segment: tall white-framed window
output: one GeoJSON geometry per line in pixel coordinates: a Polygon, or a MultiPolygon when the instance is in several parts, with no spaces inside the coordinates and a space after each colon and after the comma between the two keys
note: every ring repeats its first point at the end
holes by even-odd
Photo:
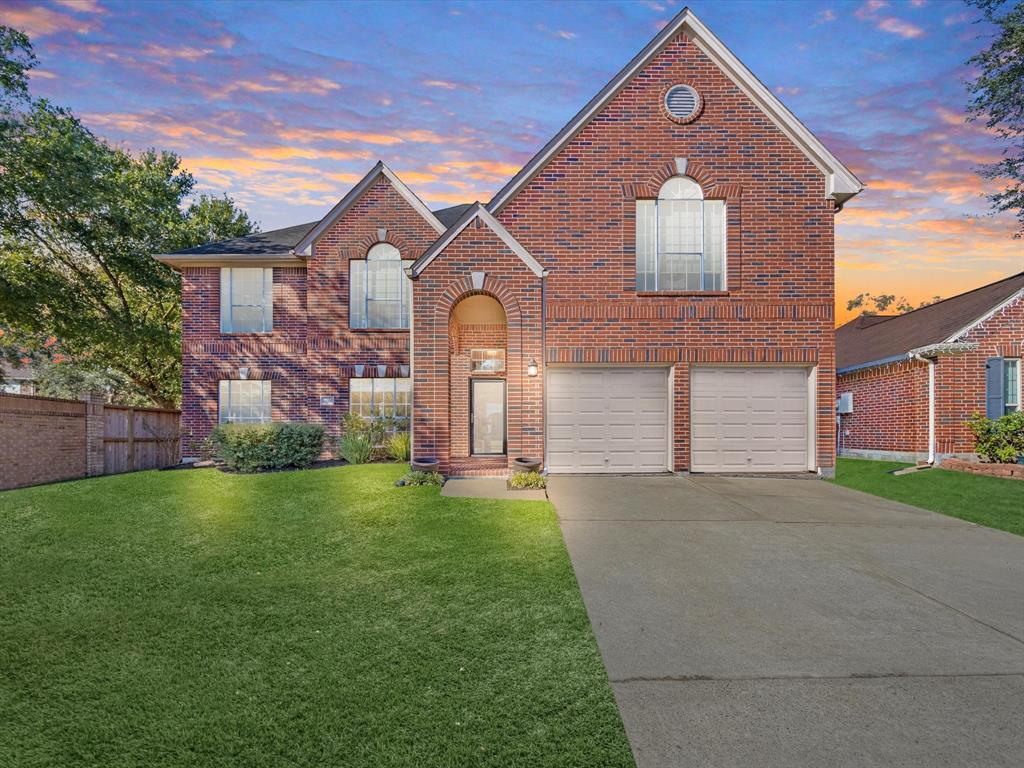
{"type": "Polygon", "coordinates": [[[365,418],[389,418],[408,419],[411,415],[411,378],[350,378],[350,412],[355,413],[365,418]]]}
{"type": "Polygon", "coordinates": [[[405,273],[405,268],[411,265],[413,261],[403,261],[397,248],[387,243],[378,243],[369,249],[365,259],[354,259],[349,262],[350,292],[350,328],[392,329],[409,327],[411,298],[411,282],[405,273]]]}
{"type": "Polygon", "coordinates": [[[262,423],[271,421],[271,396],[272,386],[270,380],[220,380],[219,385],[219,423],[262,423]]]}
{"type": "Polygon", "coordinates": [[[273,330],[273,268],[229,268],[225,267],[220,270],[221,333],[238,333],[269,332],[273,330]]]}
{"type": "Polygon", "coordinates": [[[723,291],[726,285],[726,227],[725,204],[724,200],[705,200],[700,185],[690,177],[678,176],[667,180],[661,188],[657,200],[636,200],[636,266],[638,291],[723,291]]]}
{"type": "Polygon", "coordinates": [[[1022,394],[1021,363],[1021,359],[1007,358],[1004,362],[1003,372],[1004,376],[1004,413],[1012,413],[1021,410],[1022,394]]]}

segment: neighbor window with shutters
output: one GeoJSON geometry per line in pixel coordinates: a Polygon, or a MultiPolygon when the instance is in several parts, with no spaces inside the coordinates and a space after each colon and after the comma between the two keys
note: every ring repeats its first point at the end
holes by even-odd
{"type": "Polygon", "coordinates": [[[638,291],[723,291],[726,285],[726,231],[725,202],[721,200],[705,200],[700,185],[690,177],[672,177],[662,186],[657,200],[637,200],[636,205],[636,263],[638,291]]]}
{"type": "Polygon", "coordinates": [[[411,378],[351,378],[350,383],[350,412],[355,413],[365,418],[393,418],[408,419],[411,414],[411,378]]]}
{"type": "Polygon", "coordinates": [[[273,268],[221,268],[221,333],[232,333],[270,332],[273,328],[273,268]]]}
{"type": "Polygon", "coordinates": [[[1011,413],[1021,410],[1021,359],[1004,359],[1004,413],[1011,413]]]}
{"type": "Polygon", "coordinates": [[[267,380],[220,380],[219,385],[219,422],[224,423],[262,423],[271,421],[271,382],[267,380]]]}
{"type": "Polygon", "coordinates": [[[369,328],[376,329],[408,328],[411,302],[411,283],[405,272],[405,268],[411,265],[413,261],[403,261],[397,248],[387,243],[378,243],[368,251],[365,259],[350,260],[350,327],[361,329],[369,328]]]}

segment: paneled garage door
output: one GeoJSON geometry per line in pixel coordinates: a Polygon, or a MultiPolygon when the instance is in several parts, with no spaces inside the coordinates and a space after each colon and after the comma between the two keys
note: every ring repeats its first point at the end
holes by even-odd
{"type": "Polygon", "coordinates": [[[711,368],[695,367],[691,374],[691,429],[692,447],[691,470],[697,472],[799,472],[808,470],[808,373],[807,369],[758,367],[742,368],[711,368]]]}
{"type": "Polygon", "coordinates": [[[547,468],[552,473],[614,473],[663,472],[668,469],[669,423],[668,370],[663,368],[550,368],[546,380],[547,426],[547,468]]]}

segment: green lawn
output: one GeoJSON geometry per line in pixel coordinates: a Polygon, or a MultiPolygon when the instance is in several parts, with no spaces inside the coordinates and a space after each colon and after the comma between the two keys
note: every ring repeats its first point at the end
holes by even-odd
{"type": "Polygon", "coordinates": [[[437,488],[393,488],[400,467],[379,465],[250,476],[227,475],[214,470],[138,473],[0,493],[0,766],[500,766],[630,766],[632,758],[552,507],[547,502],[506,502],[440,498],[437,488]]]}
{"type": "Polygon", "coordinates": [[[981,476],[939,469],[932,469],[901,476],[888,474],[891,470],[911,466],[903,463],[854,459],[838,459],[835,483],[840,485],[966,520],[982,525],[1024,535],[1024,481],[981,476]]]}

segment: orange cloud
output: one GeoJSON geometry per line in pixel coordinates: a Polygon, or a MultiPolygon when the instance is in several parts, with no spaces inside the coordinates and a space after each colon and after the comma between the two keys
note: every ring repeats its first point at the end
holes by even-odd
{"type": "Polygon", "coordinates": [[[909,211],[903,210],[880,210],[860,208],[843,209],[841,215],[843,224],[848,225],[872,227],[881,227],[910,218],[913,214],[909,211]]]}
{"type": "Polygon", "coordinates": [[[0,14],[0,20],[4,24],[21,30],[33,37],[39,37],[69,31],[79,34],[86,34],[97,27],[97,22],[90,20],[83,20],[67,14],[42,6],[20,6],[4,8],[0,14]]]}

